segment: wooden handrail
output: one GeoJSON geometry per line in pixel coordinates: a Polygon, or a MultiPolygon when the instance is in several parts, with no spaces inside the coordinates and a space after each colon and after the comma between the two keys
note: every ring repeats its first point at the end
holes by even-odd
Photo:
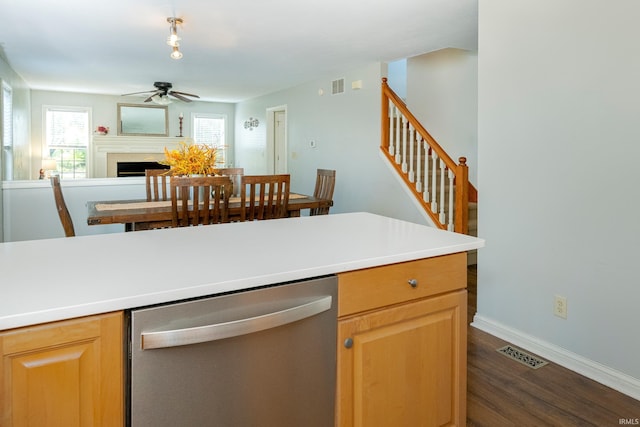
{"type": "MultiPolygon", "coordinates": [[[[460,157],[457,164],[435,140],[406,106],[405,102],[387,85],[387,78],[382,78],[381,117],[381,150],[394,168],[407,184],[418,201],[423,206],[424,210],[438,227],[444,229],[451,227],[451,217],[448,224],[445,218],[447,213],[442,210],[442,206],[446,205],[446,201],[434,194],[429,195],[433,201],[426,201],[420,189],[421,184],[414,182],[415,178],[408,178],[406,162],[407,152],[402,152],[405,161],[401,167],[397,158],[392,155],[398,146],[390,148],[391,141],[390,128],[390,100],[401,116],[426,143],[437,157],[452,174],[447,177],[455,183],[455,198],[452,192],[448,204],[454,203],[454,231],[468,234],[468,205],[470,201],[477,202],[477,190],[468,180],[468,168],[465,157],[460,157]],[[438,200],[441,205],[440,212],[435,212],[431,207],[438,208],[438,200]]],[[[424,153],[424,158],[424,174],[429,166],[429,160],[424,153]]],[[[413,163],[413,151],[411,151],[409,164],[413,163]]],[[[448,206],[450,216],[452,207],[448,206]]],[[[444,174],[439,179],[446,179],[444,174]]],[[[404,144],[406,144],[406,128],[404,144]]],[[[415,141],[411,140],[412,148],[415,141]]],[[[404,146],[400,151],[406,151],[404,146]]],[[[445,184],[440,182],[441,188],[445,184]]],[[[427,188],[424,193],[430,192],[427,188]]]]}
{"type": "MultiPolygon", "coordinates": [[[[386,115],[382,116],[388,121],[388,101],[385,103],[385,97],[392,100],[393,102],[400,111],[408,120],[418,133],[426,140],[428,144],[445,163],[448,168],[455,170],[457,166],[453,160],[435,140],[409,110],[404,102],[388,85],[386,76],[382,80],[383,101],[382,104],[387,104],[386,109],[386,115]]],[[[389,147],[388,131],[387,133],[386,147],[389,147]]],[[[383,121],[383,128],[385,119],[383,121]]]]}

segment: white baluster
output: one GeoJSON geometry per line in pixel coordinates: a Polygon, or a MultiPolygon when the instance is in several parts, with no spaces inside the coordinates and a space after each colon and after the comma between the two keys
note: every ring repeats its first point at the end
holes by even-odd
{"type": "Polygon", "coordinates": [[[420,135],[416,139],[417,148],[416,153],[416,174],[417,178],[416,187],[416,191],[420,194],[422,191],[422,181],[420,180],[422,167],[422,160],[421,156],[423,144],[423,139],[420,135]]]}
{"type": "Polygon", "coordinates": [[[400,135],[402,118],[400,113],[396,107],[396,137],[395,160],[396,164],[400,164],[401,160],[401,154],[400,149],[401,149],[400,145],[401,141],[400,135]]]}
{"type": "Polygon", "coordinates": [[[455,222],[454,215],[454,177],[455,177],[453,172],[450,168],[448,173],[449,183],[449,204],[448,208],[449,216],[449,220],[447,229],[450,231],[454,231],[454,220],[455,222]]]}
{"type": "Polygon", "coordinates": [[[439,201],[440,203],[439,220],[441,224],[446,224],[445,203],[445,185],[446,181],[445,177],[446,167],[445,163],[440,158],[440,194],[439,201]]]}
{"type": "Polygon", "coordinates": [[[403,145],[402,154],[402,170],[406,175],[408,168],[407,162],[408,148],[408,143],[407,126],[408,120],[403,114],[402,119],[402,141],[403,145]]]}
{"type": "Polygon", "coordinates": [[[432,180],[431,185],[432,189],[431,194],[432,195],[431,200],[431,206],[432,212],[436,213],[438,212],[437,193],[437,168],[438,156],[433,149],[432,154],[432,180]]]}
{"type": "Polygon", "coordinates": [[[394,120],[396,109],[395,105],[390,101],[389,102],[389,143],[388,150],[390,155],[394,157],[395,151],[393,133],[393,129],[394,120]]]}
{"type": "Polygon", "coordinates": [[[414,155],[415,149],[415,129],[410,123],[409,128],[409,182],[415,182],[414,160],[415,154],[414,155]]]}
{"type": "Polygon", "coordinates": [[[428,203],[430,202],[429,179],[430,175],[429,174],[429,164],[430,160],[428,143],[423,139],[423,148],[425,153],[424,172],[424,187],[423,200],[428,203]]]}

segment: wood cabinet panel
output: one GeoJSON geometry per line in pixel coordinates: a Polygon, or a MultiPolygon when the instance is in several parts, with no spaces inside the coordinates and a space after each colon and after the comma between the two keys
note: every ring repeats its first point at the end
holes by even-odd
{"type": "Polygon", "coordinates": [[[338,362],[337,425],[343,427],[364,427],[465,425],[466,407],[466,289],[454,292],[371,312],[339,321],[338,332],[338,362]]]}
{"type": "Polygon", "coordinates": [[[1,423],[2,427],[47,426],[62,427],[85,426],[120,426],[124,424],[123,369],[123,315],[119,312],[16,329],[0,333],[0,386],[0,405],[1,423]]]}
{"type": "Polygon", "coordinates": [[[348,315],[442,293],[466,287],[466,252],[449,255],[353,271],[339,274],[339,317],[348,315]],[[409,280],[415,280],[415,287],[411,286],[409,280]]]}

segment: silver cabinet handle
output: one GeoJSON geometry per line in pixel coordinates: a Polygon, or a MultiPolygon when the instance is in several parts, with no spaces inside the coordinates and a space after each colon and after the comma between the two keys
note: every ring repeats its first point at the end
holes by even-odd
{"type": "Polygon", "coordinates": [[[418,281],[415,279],[411,279],[407,281],[409,282],[407,283],[409,283],[411,287],[416,288],[418,284],[418,281]]]}
{"type": "Polygon", "coordinates": [[[297,306],[275,312],[249,318],[215,324],[175,330],[141,333],[141,346],[143,350],[166,348],[212,341],[248,334],[280,326],[310,317],[330,309],[332,304],[332,296],[325,296],[319,299],[297,306]]]}

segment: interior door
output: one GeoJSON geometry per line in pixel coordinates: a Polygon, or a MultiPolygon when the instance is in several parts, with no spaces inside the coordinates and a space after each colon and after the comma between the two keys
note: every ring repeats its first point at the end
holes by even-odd
{"type": "Polygon", "coordinates": [[[287,173],[287,160],[286,137],[286,111],[282,110],[274,111],[274,168],[275,174],[283,174],[287,173]]]}

